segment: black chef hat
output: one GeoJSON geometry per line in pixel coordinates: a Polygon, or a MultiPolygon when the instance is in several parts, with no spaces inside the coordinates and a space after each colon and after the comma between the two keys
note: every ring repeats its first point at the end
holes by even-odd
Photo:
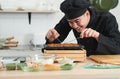
{"type": "Polygon", "coordinates": [[[73,19],[78,17],[82,15],[86,12],[87,8],[89,8],[90,4],[88,0],[66,0],[62,2],[60,6],[61,11],[64,12],[67,19],[73,19]]]}

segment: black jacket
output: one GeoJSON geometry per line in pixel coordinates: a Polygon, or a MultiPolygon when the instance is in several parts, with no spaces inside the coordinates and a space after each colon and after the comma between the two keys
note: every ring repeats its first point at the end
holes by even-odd
{"type": "MultiPolygon", "coordinates": [[[[90,37],[90,38],[77,39],[77,43],[80,44],[84,45],[86,50],[87,50],[87,54],[88,56],[91,55],[96,55],[101,54],[105,55],[110,54],[120,54],[120,33],[118,29],[118,24],[114,15],[113,15],[109,12],[103,12],[97,11],[93,9],[89,9],[91,17],[89,24],[88,24],[87,28],[91,28],[99,32],[100,34],[100,36],[98,42],[93,38],[90,37]]],[[[75,30],[70,27],[65,17],[65,15],[61,20],[55,27],[55,28],[58,32],[60,35],[59,39],[62,41],[64,41],[64,40],[68,35],[71,30],[73,31],[74,35],[76,38],[80,36],[80,34],[75,30]]],[[[58,42],[60,41],[56,40],[52,43],[60,43],[58,42]]],[[[45,42],[48,43],[48,42],[49,41],[45,42]]]]}

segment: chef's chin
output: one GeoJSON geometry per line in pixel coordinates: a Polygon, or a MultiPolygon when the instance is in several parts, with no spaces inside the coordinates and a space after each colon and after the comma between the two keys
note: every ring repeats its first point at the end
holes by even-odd
{"type": "Polygon", "coordinates": [[[82,30],[81,29],[77,29],[75,30],[79,33],[81,33],[82,30]]]}

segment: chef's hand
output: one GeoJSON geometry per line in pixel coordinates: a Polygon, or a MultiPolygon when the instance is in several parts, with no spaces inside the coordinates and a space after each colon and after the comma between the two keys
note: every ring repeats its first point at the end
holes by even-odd
{"type": "Polygon", "coordinates": [[[97,31],[90,28],[87,28],[83,30],[82,31],[80,35],[81,38],[87,37],[85,38],[91,37],[95,38],[98,42],[99,36],[100,35],[98,31],[97,33],[97,31]]]}
{"type": "Polygon", "coordinates": [[[51,42],[52,42],[60,36],[60,35],[55,29],[51,29],[47,32],[46,36],[50,43],[51,42]]]}

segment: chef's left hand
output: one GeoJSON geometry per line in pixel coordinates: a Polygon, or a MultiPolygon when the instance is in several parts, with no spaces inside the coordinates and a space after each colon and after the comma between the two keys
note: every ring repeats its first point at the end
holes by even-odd
{"type": "Polygon", "coordinates": [[[80,35],[81,38],[87,37],[85,38],[91,37],[95,38],[98,42],[99,36],[100,35],[98,31],[97,33],[97,31],[90,28],[87,28],[83,30],[82,31],[80,35]]]}

